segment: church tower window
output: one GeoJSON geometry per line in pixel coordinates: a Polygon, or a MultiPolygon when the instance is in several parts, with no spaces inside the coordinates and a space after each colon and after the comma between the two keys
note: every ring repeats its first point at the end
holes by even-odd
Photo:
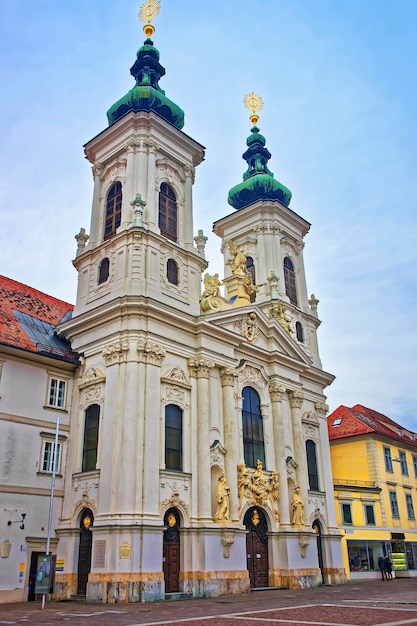
{"type": "MultiPolygon", "coordinates": [[[[247,256],[246,261],[246,268],[251,278],[253,285],[256,285],[256,279],[255,266],[253,258],[251,256],[247,256]]],[[[251,292],[250,297],[251,303],[255,302],[256,298],[256,291],[252,291],[254,292],[251,292]]]]}
{"type": "Polygon", "coordinates": [[[319,491],[319,480],[318,473],[317,458],[316,443],[311,440],[307,440],[305,445],[306,445],[307,466],[308,472],[309,486],[310,490],[319,491]]]}
{"type": "Polygon", "coordinates": [[[82,472],[92,471],[96,470],[98,445],[99,421],[100,409],[99,405],[94,404],[87,408],[85,415],[85,424],[83,449],[82,472]]]}
{"type": "Polygon", "coordinates": [[[286,294],[289,298],[292,304],[297,305],[297,296],[295,276],[294,266],[291,260],[287,256],[284,259],[284,274],[285,288],[286,294]]]}
{"type": "Polygon", "coordinates": [[[101,262],[99,266],[98,279],[98,284],[102,284],[102,283],[106,282],[109,276],[109,260],[106,256],[101,262]]]}
{"type": "Polygon", "coordinates": [[[121,221],[122,199],[122,186],[120,182],[116,182],[111,186],[107,195],[106,206],[105,224],[104,239],[107,239],[116,233],[116,229],[120,226],[121,221]]]}
{"type": "Polygon", "coordinates": [[[165,407],[165,469],[181,471],[183,466],[182,461],[182,411],[178,406],[170,404],[165,407]]]}
{"type": "Polygon", "coordinates": [[[159,196],[159,226],[162,235],[173,241],[177,242],[177,209],[176,196],[174,190],[166,183],[162,183],[161,186],[159,196]]]}
{"type": "Polygon", "coordinates": [[[264,443],[263,424],[260,406],[260,401],[259,394],[251,387],[244,387],[242,391],[243,401],[242,412],[243,434],[244,458],[245,464],[249,467],[255,468],[258,460],[262,462],[265,469],[265,456],[264,443]]]}
{"type": "Polygon", "coordinates": [[[301,323],[297,321],[295,325],[296,333],[297,340],[302,343],[304,342],[304,334],[303,327],[301,323]]]}
{"type": "Polygon", "coordinates": [[[168,259],[167,263],[166,272],[167,279],[169,283],[176,285],[178,285],[179,281],[178,274],[178,266],[175,260],[173,259],[168,259]]]}

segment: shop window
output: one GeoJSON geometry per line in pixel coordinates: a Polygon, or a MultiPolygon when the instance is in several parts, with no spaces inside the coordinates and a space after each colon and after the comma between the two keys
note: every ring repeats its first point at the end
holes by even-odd
{"type": "Polygon", "coordinates": [[[311,440],[307,440],[305,446],[306,444],[306,450],[307,464],[309,484],[309,489],[313,491],[319,491],[319,484],[318,469],[317,460],[316,443],[311,440]]]}
{"type": "Polygon", "coordinates": [[[342,524],[345,525],[351,525],[353,524],[351,503],[342,503],[341,507],[342,515],[342,524]]]}
{"type": "Polygon", "coordinates": [[[374,506],[371,504],[366,504],[364,507],[365,513],[365,517],[366,525],[371,526],[375,526],[376,524],[375,519],[375,515],[374,506]]]}
{"type": "Polygon", "coordinates": [[[93,471],[96,469],[97,461],[98,445],[99,423],[100,407],[96,404],[92,404],[85,412],[85,417],[84,438],[83,447],[82,472],[93,471]]]}
{"type": "Polygon", "coordinates": [[[389,491],[389,495],[391,508],[392,517],[395,518],[399,518],[399,510],[398,505],[397,496],[395,491],[389,491]]]}
{"type": "Polygon", "coordinates": [[[168,184],[162,183],[160,188],[159,197],[159,211],[158,224],[162,235],[173,241],[177,242],[177,205],[175,192],[168,184]]]}
{"type": "Polygon", "coordinates": [[[116,233],[117,228],[120,226],[121,222],[122,200],[122,186],[120,182],[115,182],[110,188],[107,195],[106,204],[104,239],[107,239],[116,233]]]}
{"type": "Polygon", "coordinates": [[[390,447],[384,446],[383,450],[384,454],[385,468],[387,472],[393,472],[393,469],[392,460],[390,447]]]}
{"type": "Polygon", "coordinates": [[[399,458],[401,470],[402,475],[404,475],[408,476],[408,468],[406,456],[406,452],[401,450],[399,450],[399,458]]]}
{"type": "Polygon", "coordinates": [[[412,495],[411,493],[407,493],[405,494],[406,500],[406,504],[408,519],[410,520],[414,520],[415,516],[413,504],[412,495]]]}
{"type": "Polygon", "coordinates": [[[297,305],[297,299],[296,284],[294,266],[291,260],[285,256],[283,266],[284,264],[284,278],[286,295],[288,296],[292,304],[297,305]]]}
{"type": "Polygon", "coordinates": [[[170,404],[165,407],[165,465],[166,469],[173,470],[182,471],[183,467],[183,458],[182,442],[183,438],[182,429],[182,411],[178,406],[170,404]]]}

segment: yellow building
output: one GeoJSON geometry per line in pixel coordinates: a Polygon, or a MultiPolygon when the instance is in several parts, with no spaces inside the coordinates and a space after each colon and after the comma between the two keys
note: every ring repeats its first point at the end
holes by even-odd
{"type": "Polygon", "coordinates": [[[343,538],[344,558],[347,575],[352,579],[379,577],[378,555],[389,556],[393,564],[395,576],[417,576],[417,526],[415,512],[417,504],[417,435],[396,423],[384,415],[360,405],[350,408],[341,406],[328,416],[328,424],[337,518],[338,523],[344,534],[343,538]]]}

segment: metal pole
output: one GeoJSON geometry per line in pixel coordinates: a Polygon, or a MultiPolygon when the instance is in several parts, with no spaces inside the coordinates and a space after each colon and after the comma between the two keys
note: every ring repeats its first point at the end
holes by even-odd
{"type": "MultiPolygon", "coordinates": [[[[51,487],[49,507],[49,511],[47,533],[47,538],[46,555],[49,556],[50,552],[50,545],[52,526],[54,496],[56,473],[56,464],[58,447],[59,431],[59,425],[60,419],[58,414],[56,422],[55,441],[52,453],[52,468],[51,487]]],[[[42,609],[44,609],[45,605],[46,594],[43,594],[42,599],[42,609]]]]}

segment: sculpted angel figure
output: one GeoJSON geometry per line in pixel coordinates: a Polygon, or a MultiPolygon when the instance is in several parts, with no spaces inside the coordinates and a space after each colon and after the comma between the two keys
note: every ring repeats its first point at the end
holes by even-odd
{"type": "Polygon", "coordinates": [[[274,515],[276,521],[279,522],[279,512],[277,506],[279,499],[279,476],[278,472],[272,472],[271,477],[270,475],[269,497],[271,504],[271,508],[274,515]]]}
{"type": "Polygon", "coordinates": [[[238,491],[239,507],[239,511],[242,509],[243,499],[248,496],[247,491],[250,483],[249,478],[250,471],[243,462],[237,466],[238,472],[238,491]]]}
{"type": "Polygon", "coordinates": [[[229,501],[230,489],[227,485],[225,476],[223,474],[219,479],[216,497],[218,505],[214,517],[214,521],[229,521],[229,501]]]}
{"type": "Polygon", "coordinates": [[[220,292],[220,287],[223,283],[219,278],[219,274],[217,273],[212,276],[207,273],[204,276],[204,284],[205,288],[202,295],[202,299],[211,296],[219,296],[220,292]]]}
{"type": "Polygon", "coordinates": [[[242,249],[237,247],[230,239],[228,242],[229,248],[233,256],[233,259],[230,259],[227,263],[231,268],[233,275],[239,275],[243,276],[247,273],[246,264],[247,259],[245,254],[242,249]]]}
{"type": "Polygon", "coordinates": [[[304,518],[304,501],[300,493],[300,487],[297,485],[294,489],[294,495],[292,496],[291,503],[292,525],[297,527],[301,527],[305,525],[304,518]]]}

